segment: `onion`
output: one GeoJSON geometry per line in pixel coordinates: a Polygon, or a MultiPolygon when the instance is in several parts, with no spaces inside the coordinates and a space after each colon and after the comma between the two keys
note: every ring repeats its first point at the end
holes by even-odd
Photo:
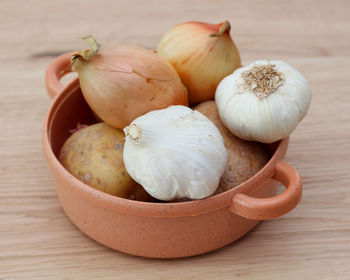
{"type": "Polygon", "coordinates": [[[240,55],[230,35],[230,23],[227,21],[219,24],[210,24],[202,22],[188,22],[177,25],[168,31],[163,37],[160,42],[157,50],[159,55],[169,61],[174,67],[180,76],[188,91],[190,104],[194,104],[208,100],[214,99],[216,87],[223,78],[230,74],[236,69],[241,66],[240,55]]]}
{"type": "Polygon", "coordinates": [[[188,105],[187,92],[178,75],[174,68],[166,61],[152,51],[140,47],[123,45],[103,50],[98,53],[100,46],[91,35],[84,38],[89,44],[92,49],[78,51],[73,53],[71,59],[72,69],[78,73],[81,89],[84,96],[91,109],[104,121],[113,127],[121,129],[130,124],[135,118],[153,110],[166,108],[170,105],[188,105]]]}

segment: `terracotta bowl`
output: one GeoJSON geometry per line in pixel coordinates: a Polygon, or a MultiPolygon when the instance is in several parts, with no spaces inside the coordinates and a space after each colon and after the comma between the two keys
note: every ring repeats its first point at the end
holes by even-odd
{"type": "Polygon", "coordinates": [[[74,80],[64,87],[59,81],[69,65],[70,54],[66,54],[57,58],[49,65],[46,75],[47,91],[54,99],[45,121],[42,138],[44,154],[53,174],[54,182],[59,200],[65,212],[72,222],[83,232],[95,240],[111,248],[133,255],[156,258],[175,258],[191,256],[205,253],[222,247],[240,238],[256,226],[260,221],[281,216],[292,210],[300,202],[302,191],[302,185],[301,178],[295,169],[283,161],[288,145],[288,138],[270,145],[272,157],[266,165],[254,176],[240,185],[226,192],[204,199],[195,201],[175,203],[154,203],[133,201],[113,196],[94,189],[80,181],[69,173],[60,163],[57,158],[61,147],[70,134],[69,130],[76,127],[77,122],[85,124],[95,123],[95,119],[81,93],[78,79],[74,80]],[[286,188],[283,193],[276,195],[278,182],[282,183],[286,188]]]}

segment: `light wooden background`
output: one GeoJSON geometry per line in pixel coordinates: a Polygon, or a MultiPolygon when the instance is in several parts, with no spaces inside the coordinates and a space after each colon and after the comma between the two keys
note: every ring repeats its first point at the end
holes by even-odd
{"type": "Polygon", "coordinates": [[[270,0],[256,1],[159,1],[33,1],[0,0],[0,237],[0,279],[232,279],[350,279],[350,27],[350,1],[274,1],[270,0]],[[313,91],[313,101],[308,115],[292,135],[286,161],[298,169],[304,179],[304,193],[302,202],[294,211],[280,218],[264,222],[246,237],[235,243],[215,252],[198,257],[175,260],[154,260],[129,256],[103,247],[78,231],[61,210],[53,187],[50,173],[41,151],[41,127],[51,101],[45,93],[44,70],[53,57],[60,53],[86,46],[75,38],[93,33],[104,46],[122,43],[135,44],[154,49],[162,34],[175,24],[188,20],[201,20],[215,23],[227,19],[231,20],[233,37],[241,52],[243,63],[263,58],[285,60],[301,71],[310,81],[313,91]]]}

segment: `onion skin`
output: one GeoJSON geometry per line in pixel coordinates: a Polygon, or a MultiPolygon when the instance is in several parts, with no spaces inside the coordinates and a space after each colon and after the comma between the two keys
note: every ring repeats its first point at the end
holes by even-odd
{"type": "Polygon", "coordinates": [[[153,52],[144,48],[133,46],[122,45],[106,49],[87,58],[84,58],[84,50],[73,54],[71,59],[72,69],[78,72],[81,89],[84,96],[91,109],[104,121],[113,127],[121,129],[127,126],[136,118],[150,111],[165,108],[171,105],[188,105],[187,91],[174,68],[166,61],[153,52]]]}
{"type": "Polygon", "coordinates": [[[172,28],[164,35],[159,44],[157,51],[159,55],[169,61],[177,71],[188,91],[190,105],[193,105],[208,100],[214,99],[216,87],[223,78],[230,74],[241,65],[240,55],[230,35],[230,25],[228,21],[223,22],[219,24],[210,24],[202,22],[191,21],[180,24],[172,28]]]}

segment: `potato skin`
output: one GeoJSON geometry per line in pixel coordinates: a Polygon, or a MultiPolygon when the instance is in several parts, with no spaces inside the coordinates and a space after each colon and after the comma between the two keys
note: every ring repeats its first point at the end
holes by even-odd
{"type": "Polygon", "coordinates": [[[64,167],[74,176],[83,182],[94,188],[109,194],[121,197],[126,198],[144,201],[151,201],[153,200],[143,188],[130,177],[125,168],[123,160],[124,133],[120,130],[112,127],[105,123],[100,123],[94,124],[79,130],[70,136],[66,141],[61,149],[59,156],[59,160],[64,167]]]}
{"type": "Polygon", "coordinates": [[[219,186],[215,194],[218,194],[228,190],[242,183],[247,180],[255,174],[267,163],[270,158],[270,153],[267,145],[256,142],[243,140],[232,134],[223,124],[220,119],[215,101],[206,101],[194,107],[193,109],[197,110],[211,120],[218,128],[224,140],[224,142],[228,155],[228,162],[224,173],[220,181],[219,186]]]}

